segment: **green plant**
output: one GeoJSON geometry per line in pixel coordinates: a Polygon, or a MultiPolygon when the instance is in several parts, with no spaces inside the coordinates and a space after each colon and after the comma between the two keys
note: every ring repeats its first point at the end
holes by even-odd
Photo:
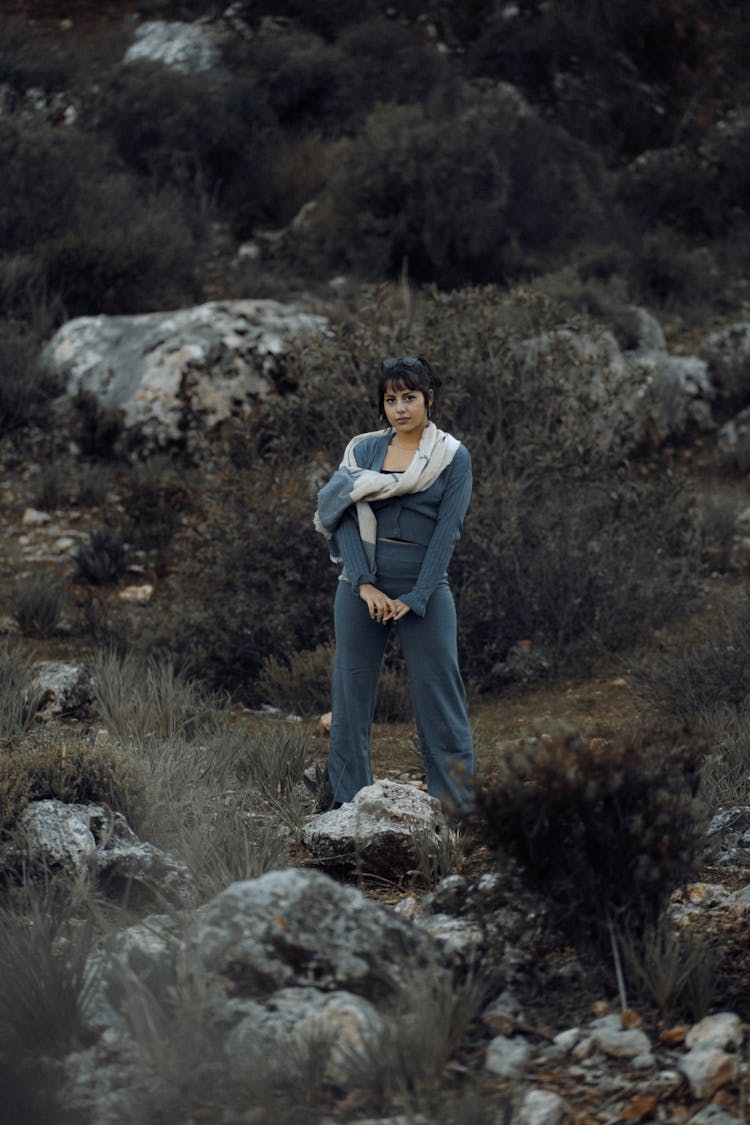
{"type": "Polygon", "coordinates": [[[711,1006],[711,992],[716,988],[719,959],[714,948],[701,939],[677,930],[667,915],[661,915],[635,937],[626,933],[620,936],[626,973],[634,983],[641,998],[655,1003],[660,1016],[666,1020],[682,1015],[696,1021],[706,1015],[711,1006]]]}
{"type": "MultiPolygon", "coordinates": [[[[42,369],[39,360],[40,340],[26,327],[8,320],[0,320],[0,436],[33,421],[43,420],[46,403],[58,389],[57,381],[42,369]]],[[[2,289],[2,282],[0,278],[0,293],[2,289]]]]}
{"type": "Polygon", "coordinates": [[[28,729],[33,723],[42,701],[42,692],[35,686],[33,673],[22,657],[19,651],[3,643],[0,647],[0,739],[7,740],[13,739],[28,729]]]}
{"type": "Polygon", "coordinates": [[[70,905],[50,882],[39,886],[29,883],[23,889],[22,901],[14,907],[6,905],[0,907],[0,1012],[4,1027],[13,1029],[23,1054],[64,1053],[78,1044],[85,1001],[96,982],[88,960],[93,945],[94,929],[90,919],[78,920],[72,914],[70,905]]]}
{"type": "Polygon", "coordinates": [[[487,997],[490,981],[479,972],[474,972],[457,981],[443,974],[427,971],[416,977],[397,999],[386,1015],[381,1036],[371,1044],[367,1044],[358,1058],[353,1058],[355,1082],[371,1094],[379,1112],[387,1112],[389,1106],[405,1098],[415,1112],[429,1113],[431,1121],[440,1098],[437,1092],[440,1077],[462,1040],[471,1021],[476,1018],[487,997]]]}
{"type": "Polygon", "coordinates": [[[97,651],[93,665],[94,696],[97,710],[110,732],[125,743],[133,742],[141,746],[150,739],[163,740],[178,736],[188,739],[203,736],[216,730],[226,705],[224,700],[181,672],[170,658],[143,658],[133,651],[122,655],[111,648],[97,651]]]}
{"type": "Polygon", "coordinates": [[[121,534],[113,529],[103,528],[91,532],[87,543],[82,544],[77,550],[75,558],[78,577],[88,582],[98,585],[116,582],[125,572],[127,565],[127,546],[121,534]]]}
{"type": "Polygon", "coordinates": [[[17,580],[13,592],[13,601],[12,610],[14,619],[23,632],[47,638],[53,636],[58,629],[66,596],[66,587],[62,580],[55,575],[36,573],[17,580]]]}
{"type": "Polygon", "coordinates": [[[626,927],[638,935],[657,919],[675,888],[690,879],[698,867],[708,811],[696,797],[703,751],[674,730],[645,732],[636,738],[614,742],[564,732],[523,741],[510,748],[491,778],[477,787],[476,801],[481,832],[487,841],[522,864],[528,878],[548,896],[561,920],[577,934],[609,946],[615,926],[626,927]]]}

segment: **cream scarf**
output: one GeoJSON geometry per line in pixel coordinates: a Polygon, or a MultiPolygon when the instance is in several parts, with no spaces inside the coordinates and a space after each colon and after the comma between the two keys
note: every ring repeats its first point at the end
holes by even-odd
{"type": "Polygon", "coordinates": [[[408,468],[400,473],[363,469],[356,462],[354,451],[361,442],[371,437],[381,437],[391,432],[387,429],[357,435],[347,444],[340,467],[318,495],[318,509],[315,514],[314,523],[316,529],[329,540],[348,506],[355,504],[360,534],[370,563],[374,564],[377,521],[369,502],[428,489],[451,463],[460,444],[456,438],[429,422],[423,431],[418,448],[408,468]]]}

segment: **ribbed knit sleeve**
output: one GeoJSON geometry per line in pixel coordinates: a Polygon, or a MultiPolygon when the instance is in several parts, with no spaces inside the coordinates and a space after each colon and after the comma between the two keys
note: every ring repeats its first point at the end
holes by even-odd
{"type": "Polygon", "coordinates": [[[400,595],[400,600],[419,616],[424,616],[429,598],[444,575],[456,544],[462,532],[464,518],[470,501],[472,489],[472,473],[470,456],[465,446],[461,445],[449,467],[445,470],[447,477],[434,530],[425,554],[416,584],[412,590],[400,595]]]}
{"type": "Polygon", "coordinates": [[[345,574],[351,583],[353,591],[357,594],[359,585],[366,583],[374,584],[376,580],[375,574],[369,565],[364,545],[360,535],[355,510],[351,507],[340,520],[333,537],[333,542],[335,550],[342,560],[345,574]]]}

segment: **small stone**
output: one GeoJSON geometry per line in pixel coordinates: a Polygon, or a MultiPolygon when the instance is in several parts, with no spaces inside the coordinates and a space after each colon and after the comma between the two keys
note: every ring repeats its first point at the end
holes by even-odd
{"type": "Polygon", "coordinates": [[[592,1038],[595,1047],[610,1057],[634,1059],[638,1056],[651,1054],[651,1045],[648,1036],[642,1031],[638,1029],[626,1030],[621,1027],[620,1017],[615,1014],[601,1018],[595,1021],[592,1027],[592,1038]]]}
{"type": "Polygon", "coordinates": [[[515,1028],[518,1021],[520,1009],[517,1000],[512,994],[505,992],[483,1010],[481,1017],[484,1023],[493,1035],[510,1035],[515,1028]]]}
{"type": "Polygon", "coordinates": [[[686,1046],[691,1049],[702,1044],[709,1044],[723,1049],[731,1046],[737,1049],[741,1046],[743,1039],[743,1032],[740,1018],[735,1013],[723,1012],[706,1017],[690,1028],[685,1038],[686,1046]]]}
{"type": "Polygon", "coordinates": [[[640,1070],[644,1070],[651,1069],[656,1066],[656,1060],[654,1055],[650,1052],[643,1052],[645,1053],[633,1057],[630,1064],[633,1069],[640,1070]]]}
{"type": "Polygon", "coordinates": [[[581,1037],[581,1028],[574,1027],[563,1031],[556,1035],[553,1042],[562,1052],[567,1053],[574,1049],[581,1037]]]}
{"type": "Polygon", "coordinates": [[[693,1096],[697,1098],[708,1098],[721,1087],[734,1079],[737,1067],[737,1056],[728,1054],[719,1048],[708,1044],[704,1044],[695,1047],[679,1060],[678,1067],[689,1083],[693,1096]]]}
{"type": "Polygon", "coordinates": [[[521,1038],[510,1038],[501,1035],[492,1039],[487,1048],[485,1066],[491,1072],[505,1078],[519,1077],[524,1071],[529,1061],[531,1054],[531,1049],[527,1041],[521,1038]]]}
{"type": "Polygon", "coordinates": [[[622,1027],[625,1029],[632,1029],[640,1027],[642,1024],[642,1018],[637,1012],[631,1009],[624,1009],[621,1014],[620,1018],[622,1027]]]}
{"type": "Polygon", "coordinates": [[[686,1026],[676,1026],[678,1027],[663,1029],[659,1036],[659,1041],[665,1046],[675,1046],[683,1044],[685,1041],[687,1030],[686,1026]]]}
{"type": "Polygon", "coordinates": [[[636,1122],[652,1118],[657,1105],[657,1100],[655,1096],[646,1094],[647,1095],[637,1095],[631,1099],[622,1110],[621,1119],[625,1122],[636,1122]]]}
{"type": "Polygon", "coordinates": [[[330,711],[321,715],[315,728],[315,735],[326,735],[330,734],[332,718],[332,713],[330,711]]]}
{"type": "Polygon", "coordinates": [[[519,1125],[559,1125],[564,1113],[564,1103],[561,1097],[554,1092],[540,1089],[532,1089],[525,1092],[518,1116],[519,1125]]]}
{"type": "Polygon", "coordinates": [[[50,516],[46,513],[30,507],[25,509],[22,519],[23,526],[39,526],[50,522],[50,516]]]}
{"type": "Polygon", "coordinates": [[[593,1017],[600,1017],[610,1013],[610,1005],[608,1001],[604,1000],[599,1000],[592,1003],[590,1011],[593,1017]]]}
{"type": "Polygon", "coordinates": [[[144,605],[148,604],[151,600],[154,592],[154,587],[150,584],[145,584],[141,585],[133,585],[125,587],[118,594],[119,600],[129,604],[144,605]]]}

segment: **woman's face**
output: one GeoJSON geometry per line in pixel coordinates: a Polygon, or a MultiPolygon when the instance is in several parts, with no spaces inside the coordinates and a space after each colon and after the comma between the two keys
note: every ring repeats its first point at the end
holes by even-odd
{"type": "Polygon", "coordinates": [[[403,383],[387,384],[384,397],[384,411],[388,422],[399,435],[411,435],[413,440],[420,436],[428,421],[428,407],[423,393],[419,390],[407,388],[403,383]]]}

